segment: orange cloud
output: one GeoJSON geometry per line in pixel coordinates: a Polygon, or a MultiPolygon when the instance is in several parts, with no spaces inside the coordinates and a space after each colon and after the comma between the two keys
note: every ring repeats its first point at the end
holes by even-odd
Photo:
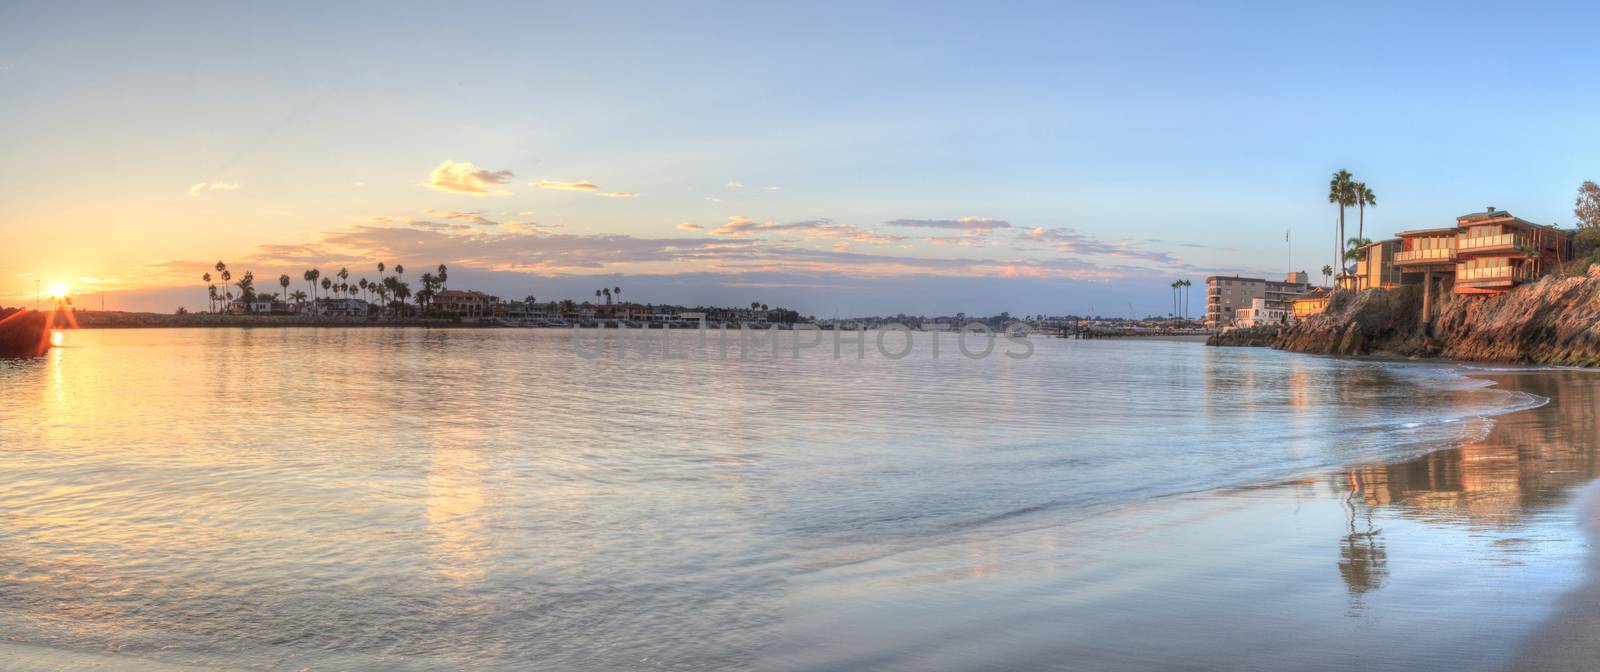
{"type": "Polygon", "coordinates": [[[500,187],[515,175],[509,170],[493,171],[479,168],[470,163],[465,162],[457,163],[451,160],[446,160],[431,172],[426,186],[442,191],[474,195],[511,195],[509,191],[500,187]]]}

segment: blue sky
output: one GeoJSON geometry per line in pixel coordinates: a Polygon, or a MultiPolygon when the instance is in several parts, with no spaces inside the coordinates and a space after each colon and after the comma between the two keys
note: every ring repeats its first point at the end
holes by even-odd
{"type": "Polygon", "coordinates": [[[1535,222],[1569,224],[1577,184],[1600,175],[1592,28],[1600,11],[1588,5],[1106,3],[1102,4],[782,4],[770,3],[550,5],[170,5],[150,7],[10,3],[0,16],[0,235],[0,303],[22,301],[40,278],[112,296],[112,305],[151,309],[204,305],[197,271],[222,258],[263,275],[397,260],[417,268],[450,262],[453,275],[501,295],[563,298],[591,285],[625,283],[636,300],[784,304],[812,313],[937,312],[1166,312],[1170,279],[1221,272],[1281,275],[1288,260],[1282,232],[1294,230],[1294,269],[1315,272],[1332,257],[1334,209],[1325,202],[1328,174],[1347,167],[1378,193],[1367,235],[1448,223],[1452,216],[1493,204],[1535,222]],[[510,175],[489,196],[437,188],[429,176],[447,160],[510,175]],[[539,182],[578,184],[586,190],[539,188],[539,182]]]}

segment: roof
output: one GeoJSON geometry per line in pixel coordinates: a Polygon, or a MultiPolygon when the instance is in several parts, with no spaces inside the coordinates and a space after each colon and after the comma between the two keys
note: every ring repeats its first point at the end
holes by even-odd
{"type": "Polygon", "coordinates": [[[1491,208],[1484,211],[1471,213],[1459,216],[1457,221],[1479,221],[1483,220],[1507,218],[1511,217],[1510,213],[1506,211],[1491,208]]]}
{"type": "Polygon", "coordinates": [[[1318,287],[1296,297],[1291,300],[1293,302],[1315,300],[1325,299],[1330,296],[1330,292],[1324,288],[1318,287]]]}
{"type": "Polygon", "coordinates": [[[1458,227],[1454,226],[1444,227],[1409,230],[1396,233],[1396,237],[1402,238],[1434,234],[1449,234],[1453,235],[1458,232],[1458,227]]]}

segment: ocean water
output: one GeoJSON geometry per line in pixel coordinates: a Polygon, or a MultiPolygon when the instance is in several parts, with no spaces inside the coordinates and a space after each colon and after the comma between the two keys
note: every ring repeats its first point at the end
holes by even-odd
{"type": "MultiPolygon", "coordinates": [[[[1031,339],[1032,357],[966,359],[946,334],[937,359],[925,333],[906,358],[834,356],[828,345],[793,356],[699,350],[691,332],[670,334],[677,356],[629,351],[616,342],[596,353],[579,348],[594,331],[368,329],[76,330],[43,359],[0,361],[0,636],[40,666],[93,667],[70,654],[112,655],[112,661],[254,669],[980,669],[1003,659],[1033,669],[1163,668],[1179,658],[1104,658],[1081,667],[1034,657],[1041,649],[983,648],[930,659],[917,653],[972,627],[969,619],[1014,618],[1015,593],[1078,597],[1025,615],[1031,625],[1116,637],[1104,624],[1156,616],[1162,607],[1092,603],[1081,592],[1092,564],[1097,588],[1137,586],[1137,565],[1196,562],[1147,536],[1207,519],[1212,539],[1304,523],[1292,518],[1223,525],[1218,501],[1311,500],[1352,512],[1376,490],[1342,477],[1355,465],[1420,464],[1444,449],[1492,440],[1497,416],[1540,409],[1550,396],[1497,385],[1448,365],[1343,360],[1176,341],[1031,339]],[[1007,567],[1005,587],[973,579],[975,567],[1007,567]]],[[[1578,544],[1560,535],[1560,515],[1588,471],[1560,481],[1541,502],[1548,567],[1575,567],[1578,544]]],[[[1416,525],[1411,539],[1527,538],[1520,507],[1511,521],[1416,525]]],[[[1489,559],[1482,576],[1507,591],[1533,578],[1489,559]]],[[[1404,514],[1393,498],[1368,503],[1369,512],[1404,514]]],[[[1342,600],[1352,584],[1329,569],[1325,578],[1342,600]]],[[[1545,612],[1532,606],[1508,632],[1521,632],[1545,612]]],[[[1542,575],[1548,598],[1573,582],[1542,575]]],[[[1284,549],[1284,568],[1305,560],[1284,549]]]]}

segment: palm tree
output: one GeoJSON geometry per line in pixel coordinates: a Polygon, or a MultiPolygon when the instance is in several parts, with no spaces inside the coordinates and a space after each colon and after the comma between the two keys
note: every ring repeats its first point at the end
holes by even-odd
{"type": "Polygon", "coordinates": [[[1325,289],[1328,285],[1328,280],[1333,274],[1333,269],[1331,265],[1324,265],[1321,270],[1321,271],[1325,278],[1324,283],[1325,289]]]}
{"type": "Polygon", "coordinates": [[[446,283],[448,278],[447,267],[445,264],[441,263],[437,269],[437,275],[436,275],[441,291],[447,291],[446,283]]]}
{"type": "Polygon", "coordinates": [[[331,278],[320,278],[320,284],[321,288],[326,292],[331,289],[333,284],[331,278]]]}
{"type": "Polygon", "coordinates": [[[1364,238],[1357,237],[1348,239],[1346,249],[1344,256],[1344,261],[1359,261],[1361,254],[1361,250],[1367,245],[1371,244],[1371,240],[1364,238]]]}
{"type": "Polygon", "coordinates": [[[252,271],[247,270],[243,275],[238,283],[241,292],[240,297],[241,301],[245,303],[247,311],[253,312],[251,305],[255,297],[254,285],[253,284],[254,279],[252,271]]]}
{"type": "Polygon", "coordinates": [[[293,301],[297,304],[301,304],[303,305],[307,298],[307,294],[303,291],[297,290],[289,295],[289,299],[293,301]]]}
{"type": "MultiPolygon", "coordinates": [[[[211,283],[212,277],[210,273],[206,271],[202,277],[203,282],[209,285],[211,283]]],[[[208,311],[213,309],[215,307],[213,306],[208,307],[208,311]]]]}
{"type": "Polygon", "coordinates": [[[341,267],[336,275],[342,283],[347,280],[349,276],[349,270],[345,267],[341,267]]]}
{"type": "Polygon", "coordinates": [[[212,312],[216,312],[216,305],[219,299],[216,286],[213,284],[208,287],[208,295],[210,310],[212,312]]]}
{"type": "Polygon", "coordinates": [[[310,287],[313,304],[315,308],[317,282],[320,277],[320,270],[314,269],[309,269],[304,272],[303,277],[310,287]]]}
{"type": "Polygon", "coordinates": [[[279,285],[283,288],[285,296],[287,295],[289,286],[291,282],[291,277],[287,274],[281,274],[279,280],[279,285]]]}
{"type": "MultiPolygon", "coordinates": [[[[405,302],[413,294],[407,284],[403,282],[396,281],[395,298],[399,308],[406,308],[405,302]]],[[[397,264],[396,269],[397,276],[403,272],[403,268],[397,264]]]]}
{"type": "Polygon", "coordinates": [[[1189,300],[1191,292],[1192,281],[1186,279],[1181,281],[1183,284],[1183,314],[1186,320],[1188,317],[1189,300]]]}
{"type": "MultiPolygon", "coordinates": [[[[1347,170],[1342,169],[1333,174],[1329,184],[1328,202],[1337,205],[1339,209],[1339,217],[1336,241],[1343,241],[1345,228],[1345,208],[1356,206],[1355,188],[1352,174],[1347,170]]],[[[1339,261],[1340,251],[1336,250],[1335,262],[1339,261]]]]}
{"type": "Polygon", "coordinates": [[[1364,208],[1377,206],[1375,196],[1371,190],[1364,182],[1357,182],[1353,184],[1353,192],[1358,208],[1358,238],[1364,238],[1364,208]]]}
{"type": "Polygon", "coordinates": [[[1169,295],[1171,311],[1168,315],[1175,317],[1177,316],[1178,307],[1178,293],[1180,285],[1180,281],[1174,280],[1169,285],[1170,292],[1169,295]]]}
{"type": "Polygon", "coordinates": [[[394,271],[397,279],[401,279],[403,275],[404,271],[404,267],[400,264],[396,264],[394,267],[394,271]]]}
{"type": "MultiPolygon", "coordinates": [[[[220,277],[223,283],[223,297],[226,305],[227,302],[231,302],[232,298],[231,290],[229,286],[232,276],[231,272],[224,268],[220,273],[220,277]]],[[[221,262],[219,262],[218,266],[222,266],[221,262]]]]}

